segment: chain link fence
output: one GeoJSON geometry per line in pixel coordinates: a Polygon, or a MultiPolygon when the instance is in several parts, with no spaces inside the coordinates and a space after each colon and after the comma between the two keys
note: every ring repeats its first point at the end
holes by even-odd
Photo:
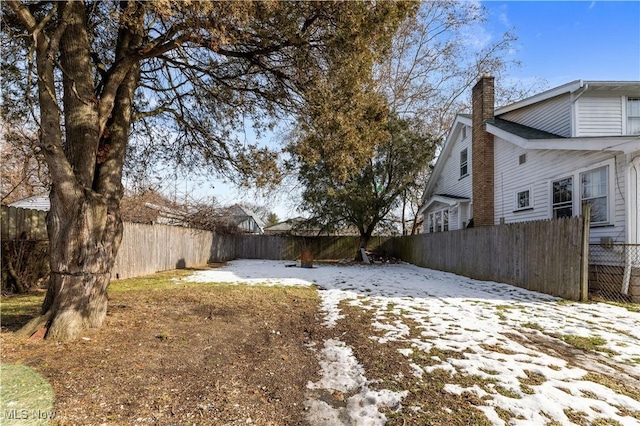
{"type": "Polygon", "coordinates": [[[589,294],[591,299],[595,300],[602,299],[610,301],[640,303],[640,244],[630,244],[603,243],[590,245],[589,260],[589,294]]]}

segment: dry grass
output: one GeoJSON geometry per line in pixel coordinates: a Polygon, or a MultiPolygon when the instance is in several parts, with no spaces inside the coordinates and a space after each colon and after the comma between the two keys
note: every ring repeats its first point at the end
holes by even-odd
{"type": "Polygon", "coordinates": [[[54,424],[180,424],[246,424],[248,420],[261,425],[297,425],[304,422],[303,406],[307,380],[317,380],[318,365],[315,353],[308,348],[309,342],[323,342],[318,293],[311,287],[253,287],[187,283],[175,279],[190,272],[176,271],[142,278],[115,282],[110,290],[110,306],[106,323],[100,330],[89,330],[76,342],[57,344],[53,342],[19,340],[10,332],[36,312],[42,297],[25,296],[3,299],[2,363],[25,364],[43,375],[52,385],[55,396],[54,409],[56,416],[54,424]]]}

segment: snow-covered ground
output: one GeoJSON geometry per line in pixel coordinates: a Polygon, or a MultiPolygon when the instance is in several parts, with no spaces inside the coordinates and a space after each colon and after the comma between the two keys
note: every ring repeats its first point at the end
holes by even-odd
{"type": "MultiPolygon", "coordinates": [[[[486,405],[478,406],[494,425],[505,425],[497,410],[513,413],[509,424],[522,425],[552,424],[573,425],[567,413],[580,411],[583,420],[609,419],[609,424],[640,425],[640,402],[587,378],[589,370],[578,367],[588,365],[589,359],[568,363],[562,358],[537,350],[534,344],[526,344],[528,337],[600,338],[600,349],[608,365],[593,364],[596,371],[611,371],[611,366],[622,366],[629,379],[640,384],[640,314],[607,304],[566,303],[557,298],[500,283],[480,281],[406,264],[340,266],[319,264],[312,268],[287,267],[295,262],[252,260],[236,260],[222,268],[198,272],[186,279],[191,281],[236,283],[250,285],[316,285],[321,295],[326,327],[333,327],[341,317],[339,306],[341,301],[373,311],[373,326],[381,332],[373,337],[382,344],[391,341],[403,344],[400,350],[418,380],[426,380],[435,369],[444,369],[454,375],[466,375],[500,381],[500,391],[493,391],[492,385],[464,387],[453,383],[445,385],[444,391],[455,394],[470,393],[478,396],[486,405]],[[421,364],[415,353],[430,353],[433,349],[463,353],[463,357],[445,359],[431,357],[429,365],[421,364]],[[523,391],[522,382],[533,374],[539,379],[523,391]]],[[[372,390],[363,368],[345,343],[335,338],[319,344],[317,350],[322,379],[308,385],[310,398],[306,404],[310,423],[318,425],[383,425],[387,419],[378,409],[382,407],[400,407],[408,391],[372,390]],[[352,395],[341,408],[334,408],[322,400],[312,398],[323,391],[352,395]]]]}

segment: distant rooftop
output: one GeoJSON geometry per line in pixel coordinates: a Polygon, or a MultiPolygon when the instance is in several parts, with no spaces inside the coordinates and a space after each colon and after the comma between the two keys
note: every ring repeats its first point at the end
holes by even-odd
{"type": "Polygon", "coordinates": [[[26,209],[31,209],[35,210],[48,211],[50,210],[50,201],[48,195],[39,195],[25,198],[12,203],[8,204],[8,206],[26,209]]]}

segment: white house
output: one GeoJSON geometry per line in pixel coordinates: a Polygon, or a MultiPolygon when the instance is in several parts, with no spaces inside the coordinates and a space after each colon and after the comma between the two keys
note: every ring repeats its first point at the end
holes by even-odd
{"type": "Polygon", "coordinates": [[[481,226],[580,215],[583,203],[591,203],[591,243],[610,242],[632,244],[640,243],[640,103],[640,81],[626,82],[602,81],[575,81],[494,110],[494,78],[486,75],[478,81],[472,92],[473,110],[472,115],[459,114],[455,120],[423,195],[424,232],[438,232],[460,229],[470,226],[481,226]]]}
{"type": "Polygon", "coordinates": [[[247,208],[237,204],[229,207],[226,213],[231,221],[235,225],[243,232],[255,234],[264,234],[265,223],[260,219],[256,213],[247,208]]]}

